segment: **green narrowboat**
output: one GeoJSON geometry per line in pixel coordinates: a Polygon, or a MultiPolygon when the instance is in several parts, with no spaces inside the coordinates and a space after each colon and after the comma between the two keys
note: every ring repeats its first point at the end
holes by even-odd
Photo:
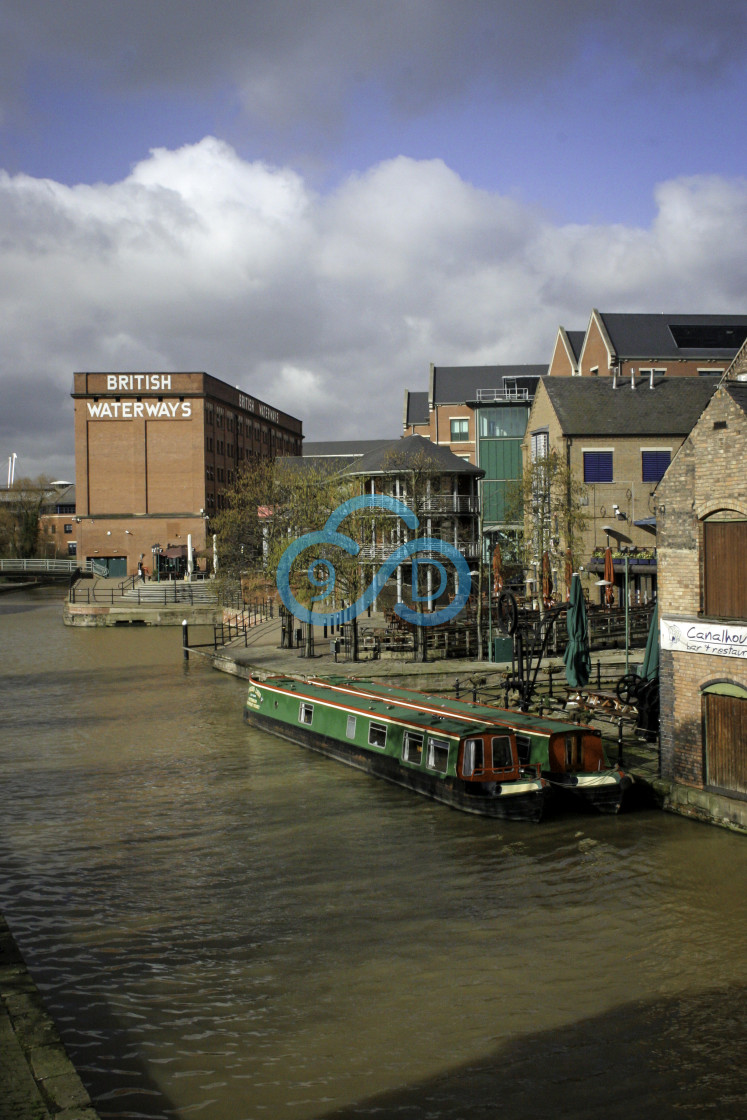
{"type": "Polygon", "coordinates": [[[440,714],[452,720],[474,723],[497,722],[512,729],[515,735],[520,766],[538,768],[549,785],[548,792],[582,802],[601,813],[615,814],[619,811],[626,791],[632,784],[632,779],[606,757],[600,731],[592,727],[472,702],[364,681],[335,678],[332,682],[336,688],[346,688],[358,695],[385,699],[423,713],[440,714]]]}
{"type": "Polygon", "coordinates": [[[393,697],[381,697],[353,688],[332,685],[325,681],[274,676],[266,679],[250,678],[244,718],[250,724],[457,809],[482,816],[513,820],[540,821],[548,786],[535,767],[520,764],[515,733],[492,713],[486,720],[465,721],[450,714],[400,703],[393,697]]]}

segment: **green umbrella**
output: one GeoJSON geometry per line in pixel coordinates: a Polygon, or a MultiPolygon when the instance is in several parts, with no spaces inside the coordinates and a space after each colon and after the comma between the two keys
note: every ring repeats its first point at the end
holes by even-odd
{"type": "Polygon", "coordinates": [[[583,687],[588,683],[591,673],[591,662],[588,639],[587,619],[583,594],[578,574],[574,573],[572,577],[569,603],[567,611],[567,622],[568,640],[564,655],[566,678],[570,687],[583,687]]]}
{"type": "Polygon", "coordinates": [[[640,676],[649,681],[657,679],[659,675],[659,638],[658,615],[658,602],[654,607],[649,630],[640,676]]]}

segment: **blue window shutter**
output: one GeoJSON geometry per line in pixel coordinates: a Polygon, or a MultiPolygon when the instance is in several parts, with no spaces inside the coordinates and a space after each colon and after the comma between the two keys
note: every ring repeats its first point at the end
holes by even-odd
{"type": "Polygon", "coordinates": [[[597,452],[583,452],[584,470],[584,482],[589,483],[613,482],[613,453],[609,451],[601,451],[597,452]]]}
{"type": "Polygon", "coordinates": [[[642,481],[647,482],[658,482],[662,478],[670,463],[671,459],[671,452],[667,450],[665,451],[642,451],[642,481]]]}

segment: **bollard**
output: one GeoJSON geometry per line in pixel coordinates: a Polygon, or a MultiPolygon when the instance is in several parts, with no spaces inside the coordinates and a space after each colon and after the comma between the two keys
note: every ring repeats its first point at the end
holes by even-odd
{"type": "Polygon", "coordinates": [[[601,663],[598,658],[597,665],[597,688],[601,690],[601,663]]]}
{"type": "Polygon", "coordinates": [[[622,766],[623,762],[623,721],[621,717],[618,721],[618,756],[617,761],[619,766],[622,766]]]}
{"type": "Polygon", "coordinates": [[[548,667],[549,687],[549,697],[553,699],[553,682],[554,666],[548,667]]]}
{"type": "Polygon", "coordinates": [[[189,661],[189,649],[188,626],[186,618],[182,623],[183,654],[184,661],[189,661]]]}
{"type": "Polygon", "coordinates": [[[458,678],[455,681],[455,698],[458,699],[460,698],[460,682],[458,678]]]}

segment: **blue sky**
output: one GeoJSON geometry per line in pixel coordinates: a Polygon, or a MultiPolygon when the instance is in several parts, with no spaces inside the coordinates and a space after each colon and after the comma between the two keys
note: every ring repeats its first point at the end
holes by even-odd
{"type": "Polygon", "coordinates": [[[22,473],[72,473],[72,428],[58,421],[71,413],[68,384],[74,368],[204,368],[303,417],[308,438],[398,435],[404,388],[425,388],[429,364],[549,360],[556,327],[583,328],[592,306],[616,310],[745,311],[746,273],[738,251],[746,224],[745,143],[747,5],[729,0],[612,0],[603,8],[586,0],[285,0],[239,3],[233,0],[2,0],[0,7],[0,287],[0,453],[18,451],[22,473]],[[342,385],[366,387],[333,422],[342,385]]]}

